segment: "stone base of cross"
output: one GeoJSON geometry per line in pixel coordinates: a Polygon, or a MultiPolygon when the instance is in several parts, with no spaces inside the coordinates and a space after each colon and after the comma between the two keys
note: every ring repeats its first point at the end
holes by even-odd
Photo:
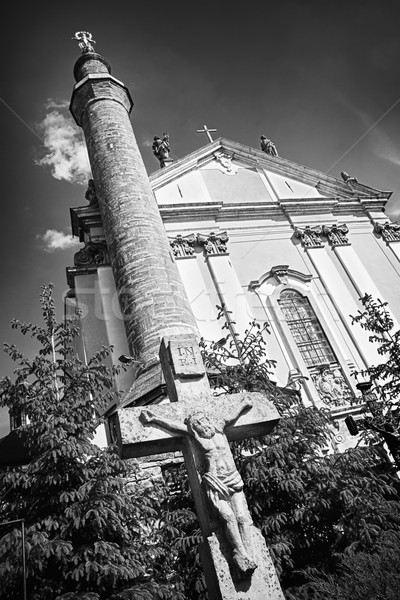
{"type": "Polygon", "coordinates": [[[279,414],[273,405],[261,393],[242,393],[214,397],[210,389],[199,347],[194,335],[164,337],[161,344],[160,357],[170,402],[154,406],[119,409],[110,423],[123,458],[133,458],[182,449],[204,541],[200,550],[210,600],[285,600],[270,556],[261,533],[253,524],[243,491],[243,482],[236,468],[228,441],[264,435],[270,432],[279,419],[279,414]]]}

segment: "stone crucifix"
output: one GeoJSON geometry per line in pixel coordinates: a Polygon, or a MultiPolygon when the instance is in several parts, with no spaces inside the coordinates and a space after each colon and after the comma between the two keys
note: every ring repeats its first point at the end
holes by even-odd
{"type": "Polygon", "coordinates": [[[262,435],[269,433],[280,418],[274,406],[260,393],[241,393],[214,397],[210,388],[196,338],[191,335],[178,335],[162,339],[160,357],[170,402],[148,407],[122,408],[117,411],[111,424],[123,459],[157,454],[182,449],[204,541],[200,550],[210,600],[285,600],[277,576],[261,532],[253,524],[243,490],[243,483],[230,450],[229,441],[262,435]]]}
{"type": "Polygon", "coordinates": [[[202,478],[210,503],[214,508],[224,527],[227,539],[230,544],[232,552],[232,563],[239,573],[245,576],[252,573],[257,567],[253,554],[251,531],[252,522],[246,506],[246,502],[243,492],[243,482],[239,473],[236,468],[225,432],[225,427],[234,422],[245,409],[253,407],[251,402],[245,395],[233,410],[229,416],[210,416],[209,411],[201,410],[192,414],[183,421],[164,417],[150,410],[143,410],[141,420],[145,423],[152,423],[168,430],[185,436],[188,435],[196,441],[205,460],[205,468],[202,478]]]}

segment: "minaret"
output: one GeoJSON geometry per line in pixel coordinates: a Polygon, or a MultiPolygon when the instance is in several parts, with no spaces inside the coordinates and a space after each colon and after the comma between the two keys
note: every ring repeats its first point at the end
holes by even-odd
{"type": "Polygon", "coordinates": [[[132,357],[143,362],[143,369],[126,397],[127,401],[143,402],[155,395],[161,383],[161,371],[158,358],[160,339],[166,335],[194,333],[198,336],[198,329],[179,275],[159,211],[135,137],[129,117],[133,104],[129,91],[123,84],[112,76],[109,63],[93,50],[91,34],[79,31],[74,37],[80,41],[82,52],[75,65],[74,74],[76,81],[71,100],[70,109],[75,121],[84,131],[92,172],[108,248],[132,357]]]}

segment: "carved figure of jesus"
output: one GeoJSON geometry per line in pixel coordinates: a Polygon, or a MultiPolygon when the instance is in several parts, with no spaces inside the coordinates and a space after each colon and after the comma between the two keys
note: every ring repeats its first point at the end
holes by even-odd
{"type": "Polygon", "coordinates": [[[202,451],[205,461],[206,468],[202,478],[208,497],[224,526],[226,536],[232,548],[232,560],[234,565],[244,575],[249,575],[256,569],[257,565],[252,556],[251,541],[251,528],[253,524],[248,509],[246,499],[243,492],[243,482],[234,462],[227,438],[224,432],[225,427],[236,420],[244,410],[252,407],[252,403],[246,397],[237,408],[226,418],[211,417],[203,411],[196,412],[188,417],[183,423],[171,419],[161,418],[152,411],[147,409],[142,411],[141,418],[144,423],[153,423],[170,430],[188,435],[195,439],[202,451]]]}

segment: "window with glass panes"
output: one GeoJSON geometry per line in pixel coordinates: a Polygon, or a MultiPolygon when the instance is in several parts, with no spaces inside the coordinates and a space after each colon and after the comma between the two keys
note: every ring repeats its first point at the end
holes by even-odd
{"type": "Polygon", "coordinates": [[[321,326],[307,297],[303,296],[298,292],[294,290],[283,290],[278,301],[296,344],[307,366],[312,367],[320,364],[333,363],[337,362],[331,346],[321,326]]]}

